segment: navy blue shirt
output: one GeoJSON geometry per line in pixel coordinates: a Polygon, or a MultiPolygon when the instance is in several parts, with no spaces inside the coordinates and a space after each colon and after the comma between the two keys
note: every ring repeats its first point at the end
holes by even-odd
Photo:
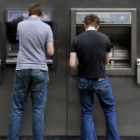
{"type": "Polygon", "coordinates": [[[77,53],[77,55],[79,63],[79,71],[78,76],[81,77],[89,79],[98,78],[102,78],[106,76],[105,65],[106,52],[110,52],[111,50],[110,45],[110,41],[108,36],[100,32],[93,30],[88,30],[74,38],[74,40],[71,47],[71,52],[73,52],[77,53]]]}

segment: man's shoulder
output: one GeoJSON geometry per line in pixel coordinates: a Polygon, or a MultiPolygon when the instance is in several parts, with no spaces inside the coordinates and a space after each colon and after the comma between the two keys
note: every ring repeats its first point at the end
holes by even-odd
{"type": "MultiPolygon", "coordinates": [[[[50,28],[50,25],[46,24],[48,23],[45,23],[40,20],[39,22],[34,22],[34,24],[38,24],[39,26],[37,27],[46,29],[50,28]]],[[[23,21],[22,21],[18,23],[18,26],[25,26],[29,24],[30,22],[28,19],[23,21]]]]}
{"type": "Polygon", "coordinates": [[[84,30],[84,32],[80,34],[75,37],[75,40],[80,39],[85,36],[86,32],[84,30]]]}
{"type": "Polygon", "coordinates": [[[105,34],[99,31],[97,31],[98,35],[106,39],[109,39],[109,37],[105,34]]]}
{"type": "Polygon", "coordinates": [[[108,39],[109,37],[105,34],[99,31],[93,32],[88,32],[86,31],[80,34],[75,37],[76,41],[78,39],[86,38],[85,37],[90,34],[90,35],[94,35],[91,33],[95,33],[93,34],[103,38],[108,39]]]}
{"type": "Polygon", "coordinates": [[[22,26],[28,23],[28,21],[26,20],[22,21],[21,20],[18,24],[18,26],[22,26]]]}
{"type": "Polygon", "coordinates": [[[41,25],[47,28],[50,28],[50,24],[49,26],[48,24],[41,21],[40,24],[43,24],[41,25]]]}
{"type": "Polygon", "coordinates": [[[26,20],[22,21],[21,20],[18,24],[18,25],[22,25],[22,24],[26,23],[26,20]]]}

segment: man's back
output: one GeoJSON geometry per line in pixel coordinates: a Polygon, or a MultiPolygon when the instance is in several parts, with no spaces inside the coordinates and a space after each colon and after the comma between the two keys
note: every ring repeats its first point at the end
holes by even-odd
{"type": "Polygon", "coordinates": [[[20,138],[20,132],[23,120],[24,113],[26,101],[29,94],[30,94],[32,103],[32,119],[33,117],[32,126],[33,138],[31,139],[38,140],[43,140],[44,138],[44,113],[46,104],[48,87],[48,71],[47,73],[48,68],[46,62],[46,54],[47,56],[51,56],[54,54],[53,39],[52,31],[48,25],[44,23],[40,20],[43,16],[44,12],[43,13],[43,8],[40,4],[36,3],[29,5],[28,11],[29,19],[18,24],[17,35],[17,39],[19,39],[19,50],[16,70],[15,74],[14,85],[12,100],[12,109],[9,127],[8,135],[7,139],[10,140],[19,140],[20,138]],[[47,51],[46,53],[45,48],[45,46],[47,51]]]}
{"type": "Polygon", "coordinates": [[[16,70],[25,69],[40,69],[48,71],[48,68],[46,62],[46,53],[45,49],[47,42],[53,41],[53,36],[51,31],[50,26],[44,23],[38,18],[29,18],[28,20],[21,22],[18,24],[18,28],[17,32],[19,37],[19,47],[18,60],[16,70]]]}
{"type": "Polygon", "coordinates": [[[106,52],[110,52],[110,44],[108,36],[105,35],[97,31],[93,30],[89,30],[87,31],[86,31],[75,38],[72,47],[72,52],[77,52],[77,56],[79,61],[79,75],[80,77],[92,79],[93,78],[101,78],[106,76],[105,69],[105,62],[106,52]]]}

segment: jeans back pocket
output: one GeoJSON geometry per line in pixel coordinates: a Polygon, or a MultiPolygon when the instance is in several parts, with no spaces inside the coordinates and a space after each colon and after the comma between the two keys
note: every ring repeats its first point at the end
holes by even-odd
{"type": "Polygon", "coordinates": [[[95,88],[95,93],[98,94],[96,95],[101,97],[102,96],[103,97],[108,95],[109,93],[109,87],[108,83],[104,83],[104,84],[99,86],[95,88]]]}

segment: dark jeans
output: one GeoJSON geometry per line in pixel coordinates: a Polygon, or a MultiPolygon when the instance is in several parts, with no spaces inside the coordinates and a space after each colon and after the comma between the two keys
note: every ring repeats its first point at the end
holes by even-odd
{"type": "Polygon", "coordinates": [[[112,91],[108,78],[102,79],[101,81],[97,80],[89,80],[84,78],[80,78],[79,76],[77,84],[80,96],[80,99],[82,111],[82,117],[81,132],[81,136],[82,140],[97,140],[97,136],[96,136],[94,124],[93,119],[93,115],[94,97],[94,93],[96,94],[99,100],[105,116],[106,122],[106,128],[107,140],[120,140],[120,139],[118,131],[116,118],[115,113],[115,103],[114,98],[112,94],[112,91]]]}
{"type": "Polygon", "coordinates": [[[26,69],[28,70],[22,70],[16,71],[14,83],[14,87],[12,99],[12,109],[10,122],[8,136],[7,140],[19,140],[19,137],[23,119],[25,105],[28,94],[31,92],[32,107],[33,113],[32,119],[33,119],[32,127],[33,129],[33,140],[43,140],[44,134],[44,113],[47,96],[48,83],[47,78],[47,72],[42,70],[36,69],[35,70],[31,69],[26,69]]]}

